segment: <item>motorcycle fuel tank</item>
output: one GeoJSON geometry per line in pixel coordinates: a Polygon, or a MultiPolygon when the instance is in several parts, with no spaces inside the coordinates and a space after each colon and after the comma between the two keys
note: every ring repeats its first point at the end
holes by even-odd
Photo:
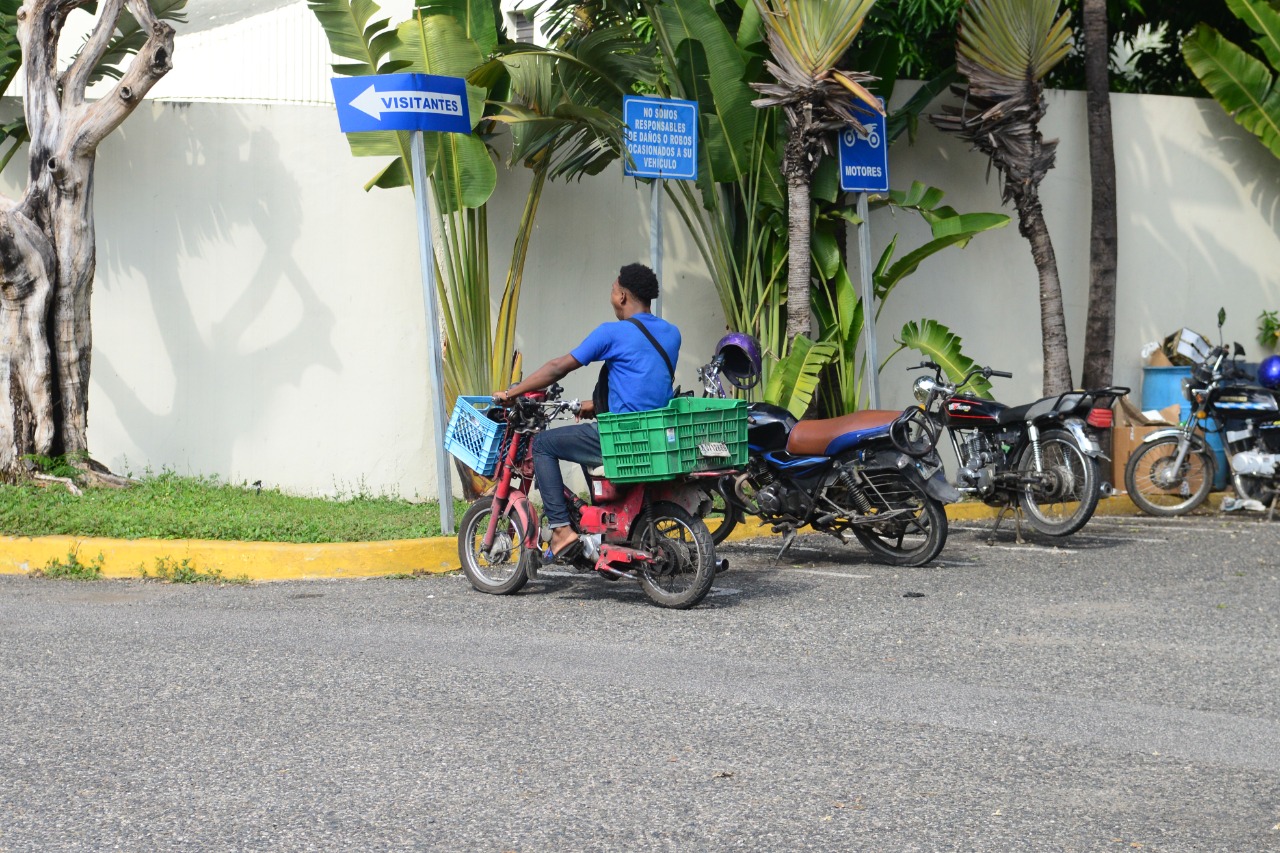
{"type": "Polygon", "coordinates": [[[766,403],[759,402],[748,405],[748,428],[747,432],[748,444],[751,449],[761,451],[780,451],[785,449],[789,433],[798,421],[787,409],[766,403]]]}
{"type": "Polygon", "coordinates": [[[1000,403],[965,394],[958,394],[946,402],[943,410],[948,424],[962,428],[995,423],[999,413],[1007,407],[1000,403]]]}
{"type": "Polygon", "coordinates": [[[1210,395],[1210,404],[1228,416],[1232,413],[1253,414],[1276,412],[1278,408],[1275,394],[1268,389],[1254,386],[1226,386],[1215,389],[1210,395]]]}

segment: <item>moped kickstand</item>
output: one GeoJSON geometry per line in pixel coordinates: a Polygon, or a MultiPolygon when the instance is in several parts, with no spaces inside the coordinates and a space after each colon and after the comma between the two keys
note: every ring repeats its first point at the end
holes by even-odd
{"type": "MultiPolygon", "coordinates": [[[[788,526],[782,530],[783,534],[783,543],[781,548],[775,558],[775,566],[779,564],[782,558],[792,545],[797,536],[797,528],[788,526]]],[[[774,532],[778,532],[776,528],[774,532]]]]}
{"type": "Polygon", "coordinates": [[[1021,545],[1026,543],[1021,531],[1021,523],[1023,514],[1020,506],[1015,501],[1003,505],[990,532],[987,543],[990,547],[995,544],[995,536],[1007,512],[1012,515],[1015,522],[1015,543],[1021,545]]]}

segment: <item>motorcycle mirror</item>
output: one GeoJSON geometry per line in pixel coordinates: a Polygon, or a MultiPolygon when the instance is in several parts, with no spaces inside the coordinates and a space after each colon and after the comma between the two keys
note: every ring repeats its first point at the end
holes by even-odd
{"type": "Polygon", "coordinates": [[[1233,355],[1236,357],[1244,356],[1246,352],[1243,346],[1239,342],[1235,342],[1233,355]]]}
{"type": "Polygon", "coordinates": [[[1220,330],[1225,324],[1226,316],[1225,307],[1220,307],[1218,315],[1218,325],[1220,330]]]}

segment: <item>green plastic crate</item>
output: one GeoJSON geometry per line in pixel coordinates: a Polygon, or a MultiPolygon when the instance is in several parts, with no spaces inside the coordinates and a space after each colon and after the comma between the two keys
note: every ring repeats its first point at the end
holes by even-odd
{"type": "Polygon", "coordinates": [[[747,407],[745,401],[710,398],[677,397],[662,409],[639,412],[599,415],[598,422],[606,478],[619,483],[668,480],[687,473],[744,466],[747,461],[747,407]],[[698,445],[721,442],[729,451],[729,457],[704,455],[698,445]]]}

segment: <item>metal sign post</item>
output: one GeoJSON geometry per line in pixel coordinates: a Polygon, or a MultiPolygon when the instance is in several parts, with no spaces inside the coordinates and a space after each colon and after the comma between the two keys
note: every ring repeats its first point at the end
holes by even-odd
{"type": "Polygon", "coordinates": [[[841,132],[839,142],[839,160],[840,186],[843,191],[857,193],[856,212],[862,223],[858,226],[859,261],[864,322],[864,351],[868,362],[869,388],[869,402],[872,409],[880,409],[878,343],[875,330],[874,286],[871,257],[868,192],[887,192],[889,187],[885,117],[879,113],[863,121],[868,133],[861,135],[849,128],[841,132]]]}
{"type": "Polygon", "coordinates": [[[341,130],[345,133],[381,130],[411,130],[411,166],[417,213],[417,225],[422,285],[428,337],[427,354],[428,385],[434,395],[433,417],[435,432],[437,484],[442,533],[452,534],[454,529],[452,479],[449,457],[444,445],[448,419],[444,404],[443,361],[429,210],[429,177],[426,170],[423,131],[470,133],[471,127],[464,79],[418,74],[394,74],[331,79],[341,130]]]}
{"type": "MultiPolygon", "coordinates": [[[[623,104],[625,156],[624,161],[624,176],[654,178],[651,189],[650,255],[652,268],[660,283],[662,278],[662,240],[661,201],[664,179],[696,180],[698,175],[698,104],[693,101],[624,95],[623,104]]],[[[660,300],[653,307],[655,315],[661,316],[660,300]]]]}

